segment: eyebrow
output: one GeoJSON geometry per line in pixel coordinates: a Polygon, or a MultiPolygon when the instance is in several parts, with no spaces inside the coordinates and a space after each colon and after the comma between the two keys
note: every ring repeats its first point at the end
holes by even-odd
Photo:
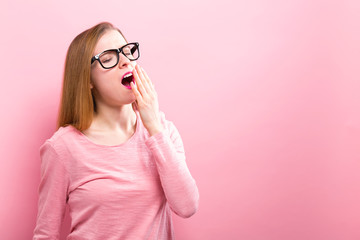
{"type": "Polygon", "coordinates": [[[109,48],[98,53],[101,53],[108,50],[114,50],[119,49],[124,46],[128,44],[128,42],[125,43],[125,44],[117,48],[109,48]]]}

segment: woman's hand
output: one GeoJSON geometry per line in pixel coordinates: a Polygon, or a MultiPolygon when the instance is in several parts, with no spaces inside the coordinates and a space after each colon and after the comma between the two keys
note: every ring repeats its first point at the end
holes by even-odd
{"type": "Polygon", "coordinates": [[[160,120],[159,107],[157,96],[154,86],[150,79],[144,70],[137,64],[133,70],[133,74],[136,85],[131,81],[131,88],[136,97],[136,101],[132,105],[134,109],[136,108],[139,112],[143,123],[145,127],[148,131],[151,136],[159,132],[163,131],[163,127],[160,120]]]}

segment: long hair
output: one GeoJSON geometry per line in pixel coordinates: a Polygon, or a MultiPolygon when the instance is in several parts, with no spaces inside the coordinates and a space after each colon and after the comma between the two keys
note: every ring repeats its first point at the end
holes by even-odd
{"type": "Polygon", "coordinates": [[[90,84],[91,60],[93,52],[98,41],[105,32],[109,30],[117,30],[124,38],[127,41],[119,29],[114,27],[111,23],[106,22],[102,22],[87,30],[79,34],[71,43],[68,49],[66,57],[63,79],[62,93],[57,124],[57,129],[68,125],[72,125],[80,131],[85,130],[90,127],[96,108],[94,97],[91,91],[90,84]]]}

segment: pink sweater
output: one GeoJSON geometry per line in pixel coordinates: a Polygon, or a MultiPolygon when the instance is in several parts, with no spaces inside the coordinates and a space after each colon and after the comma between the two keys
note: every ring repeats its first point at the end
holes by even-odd
{"type": "Polygon", "coordinates": [[[195,180],[191,176],[185,161],[185,154],[182,140],[175,126],[172,122],[165,119],[165,114],[161,111],[161,119],[165,130],[150,137],[141,121],[140,114],[136,112],[137,117],[136,130],[133,136],[125,143],[114,146],[97,145],[72,126],[62,127],[40,147],[41,165],[41,181],[39,187],[38,215],[33,239],[59,239],[61,225],[63,220],[66,204],[68,204],[71,218],[71,231],[66,240],[118,240],[122,239],[137,240],[151,239],[162,240],[174,239],[171,211],[184,218],[191,217],[198,209],[199,195],[195,180]]]}

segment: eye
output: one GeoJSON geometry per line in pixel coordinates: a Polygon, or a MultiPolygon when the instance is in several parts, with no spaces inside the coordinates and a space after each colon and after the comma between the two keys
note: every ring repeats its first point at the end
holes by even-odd
{"type": "Polygon", "coordinates": [[[124,54],[128,56],[131,55],[132,55],[132,53],[129,47],[123,49],[124,54]]]}
{"type": "Polygon", "coordinates": [[[101,60],[103,61],[101,62],[106,63],[112,61],[113,58],[112,57],[108,57],[101,60]]]}
{"type": "Polygon", "coordinates": [[[106,52],[102,55],[100,56],[100,60],[103,64],[116,62],[117,54],[115,51],[109,51],[107,52],[106,52]]]}

